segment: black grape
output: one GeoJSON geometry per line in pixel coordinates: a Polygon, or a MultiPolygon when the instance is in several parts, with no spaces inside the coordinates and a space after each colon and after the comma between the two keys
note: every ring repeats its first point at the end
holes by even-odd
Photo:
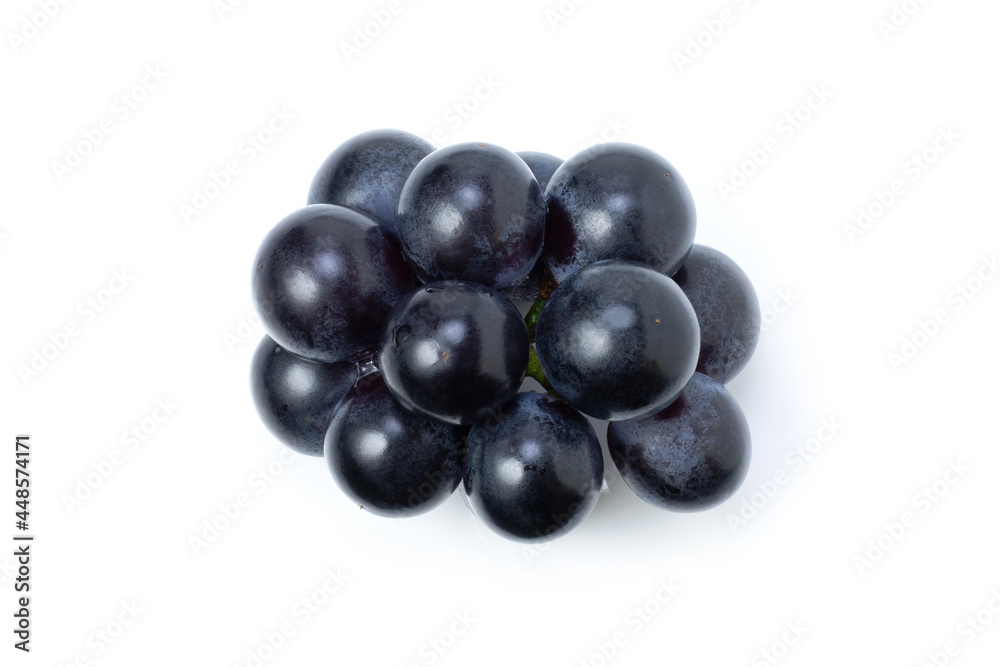
{"type": "Polygon", "coordinates": [[[253,302],[267,332],[281,346],[299,355],[326,362],[358,357],[377,348],[390,312],[400,297],[412,290],[412,278],[396,238],[368,216],[340,206],[317,204],[302,208],[283,219],[265,238],[254,261],[252,288],[253,302]]]}
{"type": "Polygon", "coordinates": [[[749,466],[751,446],[749,426],[735,399],[722,384],[697,372],[676,401],[659,413],[645,418],[609,424],[607,436],[610,453],[625,482],[643,500],[666,509],[682,511],[698,511],[717,505],[733,495],[745,478],[749,466]]]}
{"type": "Polygon", "coordinates": [[[559,167],[563,164],[564,160],[553,155],[541,152],[531,151],[523,151],[516,154],[528,165],[539,184],[540,189],[544,192],[552,176],[559,167]]]}
{"type": "Polygon", "coordinates": [[[263,337],[254,354],[251,364],[251,394],[259,415],[266,427],[283,443],[299,453],[322,457],[325,432],[329,425],[333,409],[355,383],[358,373],[356,363],[343,361],[329,364],[300,357],[284,349],[267,336],[263,337]]]}
{"type": "Polygon", "coordinates": [[[693,243],[696,225],[695,206],[690,191],[676,169],[653,151],[632,144],[606,143],[586,150],[570,158],[555,172],[546,190],[547,218],[544,258],[555,280],[561,282],[578,269],[604,259],[636,260],[670,276],[681,266],[693,243]]]}
{"type": "Polygon", "coordinates": [[[307,204],[325,203],[346,206],[369,215],[395,234],[398,199],[405,181],[419,161],[435,150],[432,144],[410,133],[387,129],[369,131],[349,139],[334,150],[325,160],[313,178],[308,197],[307,204]]]}
{"type": "Polygon", "coordinates": [[[536,349],[544,375],[559,395],[579,410],[592,417],[614,421],[641,417],[657,412],[674,400],[695,371],[699,347],[699,333],[696,315],[680,288],[668,277],[639,263],[605,260],[579,270],[556,288],[541,311],[537,326],[536,349]]]}
{"type": "Polygon", "coordinates": [[[423,513],[440,504],[456,489],[461,477],[461,459],[468,428],[448,425],[420,417],[402,408],[391,395],[379,373],[375,372],[360,379],[337,407],[325,439],[325,456],[329,469],[342,490],[365,509],[381,516],[404,517],[423,513]]]}
{"type": "Polygon", "coordinates": [[[421,287],[394,314],[388,325],[380,356],[380,364],[386,382],[393,394],[405,407],[428,417],[456,424],[472,424],[481,420],[512,398],[517,391],[525,373],[529,348],[526,327],[517,310],[502,294],[475,283],[458,281],[442,281],[421,287]]]}
{"type": "Polygon", "coordinates": [[[400,197],[397,221],[397,232],[415,273],[424,282],[452,279],[474,281],[492,288],[508,287],[528,275],[540,255],[545,223],[544,201],[537,181],[524,161],[508,150],[490,144],[464,143],[437,150],[420,162],[407,180],[400,197]]]}
{"type": "Polygon", "coordinates": [[[604,466],[600,443],[589,421],[561,399],[539,393],[521,393],[503,408],[499,416],[474,426],[469,435],[463,488],[476,515],[496,532],[509,538],[527,541],[544,541],[563,535],[583,521],[597,503],[603,480],[604,466]]]}
{"type": "Polygon", "coordinates": [[[717,250],[701,245],[695,244],[684,265],[673,277],[690,301],[698,318],[701,334],[700,352],[697,370],[724,384],[736,376],[748,363],[756,347],[760,335],[761,313],[756,293],[748,277],[732,259],[717,250]]]}

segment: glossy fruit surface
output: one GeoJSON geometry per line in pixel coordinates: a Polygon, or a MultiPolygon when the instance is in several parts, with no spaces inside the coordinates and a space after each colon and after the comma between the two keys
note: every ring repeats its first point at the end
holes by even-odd
{"type": "Polygon", "coordinates": [[[540,189],[544,192],[552,176],[559,167],[563,164],[564,160],[550,154],[534,151],[523,151],[516,154],[528,165],[539,184],[540,189]]]}
{"type": "Polygon", "coordinates": [[[723,253],[706,246],[695,244],[684,265],[673,277],[690,301],[698,318],[701,334],[700,352],[697,371],[725,384],[733,378],[747,365],[759,340],[761,325],[761,313],[756,293],[750,280],[737,263],[723,253]]]}
{"type": "Polygon", "coordinates": [[[749,426],[736,401],[723,385],[705,375],[696,373],[676,401],[660,413],[641,419],[610,423],[608,429],[609,451],[625,482],[643,499],[662,508],[683,511],[698,511],[717,505],[735,493],[745,477],[749,466],[751,446],[749,426]]]}
{"type": "Polygon", "coordinates": [[[498,419],[489,419],[473,427],[469,435],[469,446],[464,475],[464,489],[477,516],[498,533],[507,537],[527,541],[540,541],[555,538],[573,529],[589,514],[597,502],[603,480],[604,466],[600,443],[590,423],[566,402],[551,396],[535,393],[522,393],[503,408],[498,419]]]}
{"type": "Polygon", "coordinates": [[[251,299],[267,334],[253,355],[250,393],[263,422],[286,446],[308,455],[323,454],[333,478],[349,498],[369,512],[394,518],[420,514],[443,502],[459,483],[474,514],[500,536],[539,543],[568,533],[593,511],[603,485],[605,451],[593,429],[597,419],[607,420],[609,451],[628,486],[649,503],[682,511],[705,509],[731,496],[745,477],[751,451],[746,419],[723,385],[745,367],[757,344],[762,320],[757,296],[746,274],[723,253],[695,244],[696,210],[689,188],[671,163],[649,149],[625,143],[596,144],[565,161],[541,151],[513,152],[489,143],[462,143],[438,149],[416,135],[386,128],[353,136],[330,153],[312,179],[306,207],[292,212],[268,233],[254,258],[251,299]],[[526,377],[549,393],[519,394],[526,377]]]}
{"type": "MultiPolygon", "coordinates": [[[[547,278],[544,260],[540,256],[528,276],[514,284],[500,291],[512,301],[532,302],[539,298],[539,291],[547,278]]],[[[534,174],[543,193],[552,175],[564,161],[562,159],[546,153],[529,151],[517,153],[518,157],[522,158],[534,174]]]]}
{"type": "Polygon", "coordinates": [[[681,266],[694,241],[696,218],[694,202],[686,184],[673,166],[653,151],[632,144],[608,143],[587,149],[567,160],[553,175],[545,193],[547,208],[546,241],[543,256],[556,281],[562,282],[578,269],[601,260],[614,259],[640,261],[669,277],[681,266]]]}
{"type": "Polygon", "coordinates": [[[397,232],[415,273],[424,282],[455,279],[477,282],[492,288],[508,287],[528,275],[540,255],[545,225],[544,201],[537,181],[524,161],[508,150],[490,144],[464,143],[437,150],[419,163],[407,180],[400,197],[397,221],[397,232]]]}
{"type": "Polygon", "coordinates": [[[318,204],[302,208],[283,219],[265,238],[254,261],[252,291],[254,305],[269,335],[281,346],[299,355],[326,362],[353,358],[375,349],[381,339],[389,312],[401,297],[412,290],[412,279],[397,240],[386,230],[369,217],[344,207],[318,204]]]}
{"type": "Polygon", "coordinates": [[[662,274],[638,263],[607,260],[580,269],[553,292],[541,312],[537,326],[536,349],[545,376],[557,392],[574,407],[592,417],[614,421],[641,417],[657,412],[674,400],[695,371],[699,347],[699,334],[696,315],[686,297],[674,282],[662,274]]]}
{"type": "Polygon", "coordinates": [[[433,145],[418,136],[396,130],[385,129],[365,132],[348,140],[335,149],[325,160],[313,178],[308,197],[307,204],[332,204],[345,206],[369,215],[383,226],[394,233],[399,195],[408,176],[419,162],[434,150],[433,145]]]}
{"type": "Polygon", "coordinates": [[[528,361],[528,340],[525,325],[514,305],[499,293],[476,283],[457,281],[443,281],[420,287],[395,314],[387,328],[380,355],[380,365],[387,384],[395,397],[407,408],[428,417],[455,424],[472,424],[481,420],[511,399],[520,387],[528,361]]]}
{"type": "Polygon", "coordinates": [[[460,459],[468,429],[425,419],[403,409],[390,394],[380,374],[376,372],[362,378],[337,407],[326,436],[325,455],[328,467],[341,489],[364,509],[383,516],[405,517],[423,513],[440,504],[454,491],[460,481],[462,468],[460,459]]]}
{"type": "Polygon", "coordinates": [[[323,363],[303,358],[289,352],[277,344],[269,336],[264,336],[254,354],[251,364],[251,394],[261,420],[280,441],[299,453],[322,457],[325,434],[330,422],[333,409],[355,383],[358,373],[354,362],[323,363]]]}

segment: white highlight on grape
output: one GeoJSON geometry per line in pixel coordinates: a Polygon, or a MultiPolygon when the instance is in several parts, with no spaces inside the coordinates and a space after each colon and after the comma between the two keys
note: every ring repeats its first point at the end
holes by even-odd
{"type": "Polygon", "coordinates": [[[293,365],[288,369],[288,373],[284,380],[289,387],[294,387],[295,391],[304,395],[312,391],[317,382],[317,378],[316,374],[312,368],[302,365],[293,365]]]}
{"type": "Polygon", "coordinates": [[[537,442],[530,440],[523,443],[521,447],[521,459],[527,461],[532,461],[541,459],[542,451],[540,446],[537,442]]]}
{"type": "Polygon", "coordinates": [[[461,211],[453,205],[449,204],[440,207],[435,213],[432,218],[432,225],[435,232],[441,237],[449,238],[455,235],[461,230],[463,223],[463,217],[461,211]]]}
{"type": "Polygon", "coordinates": [[[602,210],[598,211],[589,211],[583,216],[582,227],[579,236],[584,237],[589,237],[596,241],[600,241],[609,237],[613,230],[615,225],[610,215],[607,211],[602,210]]]}
{"type": "Polygon", "coordinates": [[[607,210],[614,213],[623,214],[627,213],[630,206],[630,199],[628,196],[621,194],[611,194],[605,198],[605,205],[607,210]]]}
{"type": "Polygon", "coordinates": [[[327,277],[334,278],[338,276],[342,271],[343,267],[343,261],[335,252],[327,252],[318,255],[316,259],[317,272],[327,277]]]}
{"type": "Polygon", "coordinates": [[[436,342],[432,341],[423,341],[414,348],[414,357],[417,364],[424,367],[428,367],[437,363],[441,357],[440,353],[440,349],[436,342]]]}
{"type": "Polygon", "coordinates": [[[498,474],[505,483],[512,485],[519,483],[524,474],[523,468],[521,464],[517,459],[511,457],[503,460],[499,465],[498,474]]]}
{"type": "Polygon", "coordinates": [[[367,430],[360,435],[359,442],[359,453],[366,458],[371,459],[379,458],[383,454],[389,443],[385,435],[377,431],[367,430]]]}
{"type": "Polygon", "coordinates": [[[461,320],[456,319],[446,322],[440,329],[441,337],[450,342],[457,345],[462,342],[467,333],[467,325],[461,320]]]}
{"type": "Polygon", "coordinates": [[[610,349],[611,343],[610,337],[607,331],[588,322],[580,325],[574,330],[572,338],[574,347],[579,348],[581,354],[586,360],[597,361],[606,356],[610,349]]]}
{"type": "Polygon", "coordinates": [[[296,271],[286,279],[287,285],[287,292],[294,300],[309,303],[317,299],[319,292],[319,286],[313,277],[308,271],[300,269],[296,271]]]}
{"type": "Polygon", "coordinates": [[[610,307],[603,311],[600,317],[601,321],[610,328],[617,329],[626,329],[632,326],[637,320],[636,313],[632,309],[624,305],[618,304],[610,307]]]}

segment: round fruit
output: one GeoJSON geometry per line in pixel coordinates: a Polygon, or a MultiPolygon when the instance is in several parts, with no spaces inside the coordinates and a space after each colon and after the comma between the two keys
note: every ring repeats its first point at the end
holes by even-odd
{"type": "Polygon", "coordinates": [[[325,455],[330,471],[343,491],[363,508],[379,515],[397,517],[411,516],[425,512],[440,504],[455,490],[461,477],[460,457],[468,429],[425,419],[403,409],[392,397],[379,373],[372,373],[359,380],[336,409],[325,440],[325,455]]]}
{"type": "Polygon", "coordinates": [[[724,384],[736,376],[748,363],[756,347],[760,335],[761,315],[756,293],[748,277],[732,259],[720,252],[706,246],[695,244],[684,265],[673,277],[691,303],[697,316],[701,333],[701,346],[697,370],[724,384]]]}
{"type": "Polygon", "coordinates": [[[254,354],[251,364],[251,394],[260,418],[268,429],[283,443],[299,453],[322,457],[325,434],[330,422],[332,410],[355,383],[358,374],[355,363],[346,361],[328,364],[303,358],[289,352],[277,344],[269,336],[264,336],[254,354]]]}
{"type": "Polygon", "coordinates": [[[475,283],[456,281],[445,281],[422,286],[396,311],[388,325],[380,356],[380,365],[389,389],[406,408],[428,417],[455,424],[472,424],[481,420],[511,399],[520,387],[528,361],[528,339],[525,325],[516,308],[500,293],[475,283]]]}
{"type": "Polygon", "coordinates": [[[516,154],[528,165],[539,184],[540,189],[543,193],[556,170],[563,164],[564,160],[555,156],[546,153],[533,151],[523,151],[516,154]]]}
{"type": "Polygon", "coordinates": [[[614,421],[637,418],[658,412],[674,400],[695,371],[699,347],[699,333],[696,315],[680,288],[668,277],[639,263],[606,260],[581,269],[557,287],[547,301],[539,317],[536,336],[536,349],[544,375],[558,394],[579,410],[592,417],[614,421]]]}
{"type": "Polygon", "coordinates": [[[745,477],[749,466],[751,441],[748,424],[736,401],[723,385],[705,375],[696,373],[676,401],[664,410],[649,417],[609,424],[607,436],[610,454],[626,483],[643,500],[666,509],[684,511],[703,510],[723,502],[737,490],[745,477]]]}
{"type": "Polygon", "coordinates": [[[279,345],[299,355],[326,362],[355,358],[376,348],[382,336],[389,313],[400,297],[412,290],[412,279],[397,241],[392,234],[364,214],[339,206],[317,204],[300,209],[283,219],[265,238],[254,261],[252,290],[253,302],[266,330],[279,345]]]}
{"type": "Polygon", "coordinates": [[[495,531],[507,537],[528,541],[543,541],[563,535],[583,521],[597,503],[603,480],[604,466],[600,443],[590,423],[566,402],[551,396],[535,393],[521,393],[505,406],[496,420],[490,419],[473,427],[469,435],[469,448],[464,471],[464,489],[476,514],[495,531]]]}
{"type": "Polygon", "coordinates": [[[524,161],[506,149],[487,144],[464,143],[437,150],[420,162],[407,180],[400,197],[397,222],[397,233],[418,277],[425,282],[453,279],[474,281],[493,288],[507,287],[528,275],[540,255],[545,223],[544,202],[537,181],[524,161]]]}
{"type": "Polygon", "coordinates": [[[604,259],[636,260],[668,276],[682,265],[693,243],[696,224],[695,206],[688,188],[678,172],[669,162],[648,149],[629,144],[607,143],[585,150],[566,161],[553,175],[545,194],[547,207],[546,242],[543,256],[554,278],[560,283],[578,269],[604,259]]]}
{"type": "Polygon", "coordinates": [[[365,132],[346,141],[329,155],[313,178],[308,197],[307,204],[325,203],[346,206],[369,215],[394,234],[399,195],[407,178],[417,164],[435,149],[432,144],[410,133],[385,129],[365,132]]]}

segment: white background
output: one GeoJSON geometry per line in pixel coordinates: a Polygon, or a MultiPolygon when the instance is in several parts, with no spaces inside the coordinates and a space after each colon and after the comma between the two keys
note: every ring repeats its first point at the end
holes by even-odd
{"type": "Polygon", "coordinates": [[[3,313],[2,438],[5,444],[0,537],[14,534],[13,435],[32,434],[33,652],[13,650],[12,547],[1,548],[3,664],[253,665],[267,634],[293,629],[276,652],[263,648],[265,665],[768,665],[767,649],[784,665],[925,664],[935,652],[939,664],[995,665],[1000,648],[1000,545],[996,515],[998,282],[986,263],[1000,248],[996,203],[1000,6],[984,1],[906,3],[913,15],[885,35],[892,1],[813,3],[784,0],[696,3],[588,2],[508,3],[408,0],[357,54],[343,50],[388,3],[248,2],[222,13],[208,0],[155,4],[105,0],[66,3],[46,20],[34,0],[4,2],[0,307],[3,313]],[[250,263],[267,229],[304,202],[312,172],[340,141],[377,126],[400,128],[447,143],[474,140],[567,156],[596,140],[615,139],[646,145],[666,156],[686,178],[699,208],[699,241],[728,252],[753,277],[768,323],[752,365],[730,385],[753,427],[754,457],[746,484],[732,501],[705,513],[676,516],[642,504],[609,470],[609,489],[581,528],[544,549],[527,549],[477,528],[458,493],[433,513],[400,523],[368,516],[339,493],[321,460],[287,455],[258,422],[248,394],[248,362],[262,331],[250,317],[250,263]],[[229,160],[241,169],[195,216],[182,215],[229,160]],[[68,174],[56,166],[107,118],[111,130],[68,174]],[[860,235],[847,229],[897,179],[899,195],[860,235]],[[267,128],[276,108],[295,117],[252,157],[244,142],[267,128]],[[753,173],[728,197],[719,191],[737,169],[753,173]],[[178,406],[161,424],[150,421],[159,399],[178,406]],[[242,493],[250,502],[229,524],[222,514],[242,493]],[[334,594],[322,592],[328,571],[347,579],[334,594]],[[133,427],[149,432],[134,450],[122,438],[133,427]],[[677,61],[691,40],[707,45],[687,63],[677,61]],[[767,145],[773,150],[762,167],[742,163],[767,145]],[[296,605],[310,595],[324,602],[306,617],[296,605]],[[105,292],[116,270],[129,278],[121,292],[105,292]],[[110,478],[93,476],[118,451],[110,478]],[[927,151],[934,162],[922,170],[911,160],[927,151]],[[815,453],[801,465],[795,450],[809,444],[815,453]],[[905,364],[891,359],[916,338],[905,364]],[[939,310],[943,324],[918,332],[939,310]],[[680,588],[664,603],[662,581],[680,588]],[[967,471],[943,481],[952,463],[967,471]]]}

